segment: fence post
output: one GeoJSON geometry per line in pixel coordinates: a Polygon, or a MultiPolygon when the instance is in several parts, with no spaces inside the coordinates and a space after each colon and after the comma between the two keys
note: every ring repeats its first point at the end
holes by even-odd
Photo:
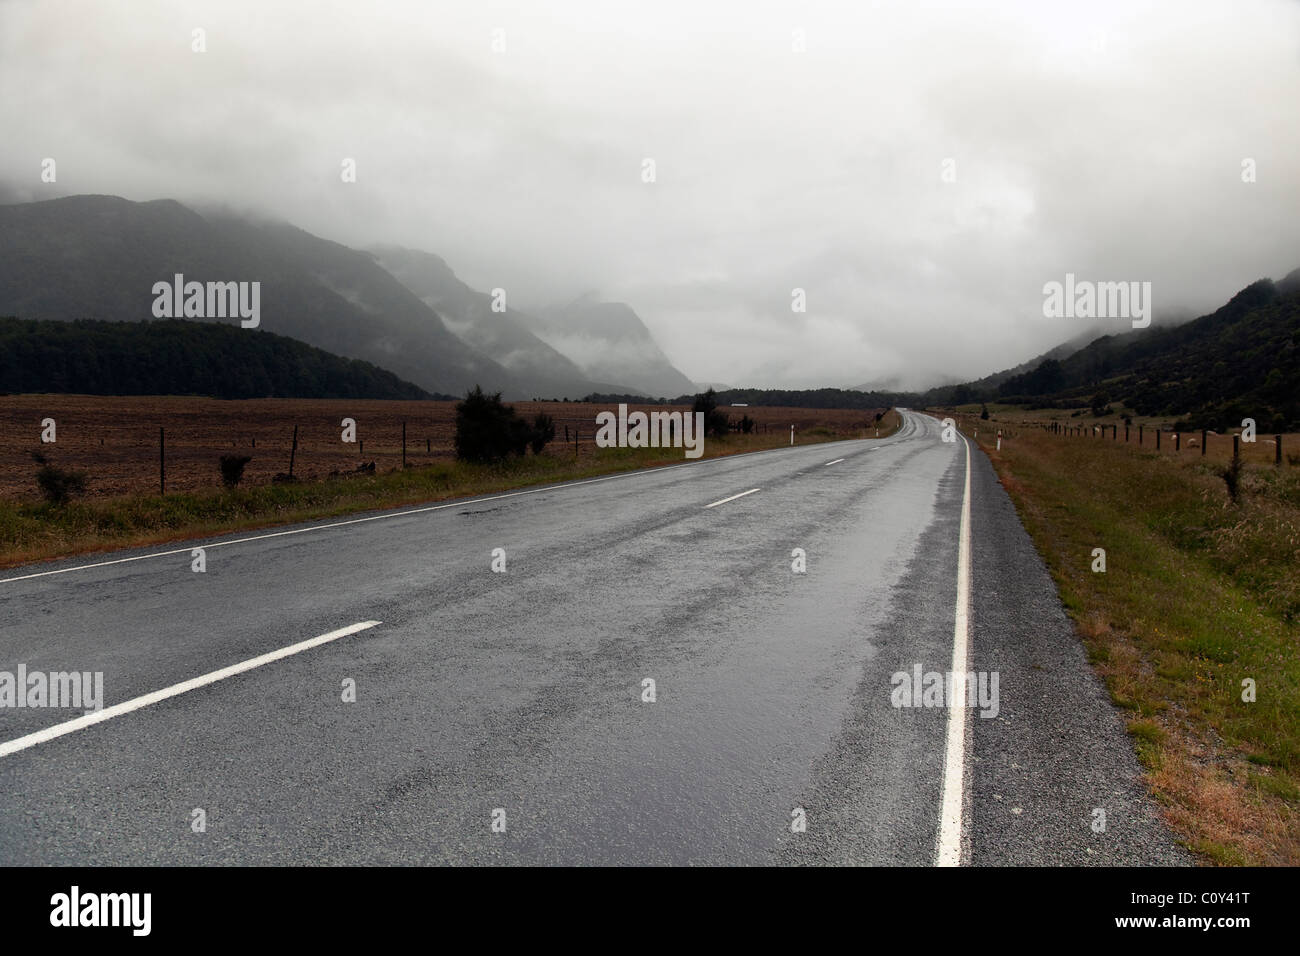
{"type": "Polygon", "coordinates": [[[293,477],[294,464],[298,442],[297,438],[298,432],[298,426],[295,424],[293,434],[291,450],[291,455],[288,476],[293,477]]]}
{"type": "Polygon", "coordinates": [[[160,494],[165,495],[165,443],[164,428],[160,426],[159,433],[159,459],[160,481],[160,494]]]}
{"type": "Polygon", "coordinates": [[[1160,451],[1161,445],[1161,429],[1157,428],[1156,435],[1156,449],[1160,451]]]}
{"type": "Polygon", "coordinates": [[[1239,460],[1239,440],[1240,436],[1234,433],[1233,438],[1233,457],[1234,461],[1239,460]]]}
{"type": "Polygon", "coordinates": [[[1126,423],[1125,434],[1125,440],[1127,444],[1130,439],[1130,425],[1126,423]]]}
{"type": "Polygon", "coordinates": [[[1175,451],[1176,453],[1180,451],[1181,444],[1181,440],[1180,433],[1175,432],[1175,451]]]}
{"type": "Polygon", "coordinates": [[[402,427],[402,455],[401,459],[403,469],[406,465],[406,422],[403,420],[402,427]]]}
{"type": "Polygon", "coordinates": [[[1282,463],[1282,435],[1278,433],[1275,437],[1276,444],[1275,449],[1275,464],[1280,466],[1282,463]]]}
{"type": "Polygon", "coordinates": [[[1139,444],[1142,445],[1143,441],[1144,425],[1140,424],[1139,427],[1139,444]]]}
{"type": "Polygon", "coordinates": [[[1201,453],[1202,457],[1206,457],[1206,448],[1208,437],[1208,429],[1202,429],[1201,438],[1201,453]]]}

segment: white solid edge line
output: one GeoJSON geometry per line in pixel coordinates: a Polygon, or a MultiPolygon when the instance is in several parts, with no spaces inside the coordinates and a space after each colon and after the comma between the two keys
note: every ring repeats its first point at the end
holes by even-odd
{"type": "Polygon", "coordinates": [[[841,458],[825,463],[825,466],[828,466],[845,461],[845,458],[841,458]]]}
{"type": "Polygon", "coordinates": [[[259,656],[115,705],[0,744],[0,758],[111,719],[152,705],[167,699],[341,638],[380,625],[380,621],[364,621],[259,656]]]}
{"type": "MultiPolygon", "coordinates": [[[[473,504],[551,491],[558,491],[587,484],[656,474],[679,468],[730,460],[777,451],[787,451],[786,445],[771,449],[763,449],[672,465],[661,466],[587,479],[578,480],[489,496],[461,498],[447,503],[397,511],[388,510],[380,514],[276,532],[205,544],[192,543],[187,547],[33,573],[0,579],[0,585],[30,579],[192,552],[195,547],[210,549],[274,538],[325,530],[372,521],[393,519],[473,504]]],[[[201,537],[192,542],[203,541],[201,537]]],[[[814,446],[802,446],[806,449],[814,446]]]]}
{"type": "Polygon", "coordinates": [[[704,506],[706,508],[712,508],[717,506],[757,492],[761,490],[760,488],[755,488],[750,490],[728,497],[704,506]]]}
{"type": "Polygon", "coordinates": [[[966,450],[966,470],[959,536],[956,606],[954,620],[952,664],[950,670],[953,688],[961,687],[956,700],[949,701],[939,837],[936,866],[957,866],[961,865],[967,715],[966,680],[958,681],[955,676],[968,674],[971,542],[970,519],[971,467],[969,442],[962,435],[966,450]]]}

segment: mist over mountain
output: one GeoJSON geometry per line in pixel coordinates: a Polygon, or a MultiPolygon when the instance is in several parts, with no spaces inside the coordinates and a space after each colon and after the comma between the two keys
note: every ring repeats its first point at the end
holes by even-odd
{"type": "Polygon", "coordinates": [[[601,302],[589,297],[583,297],[567,305],[544,308],[530,315],[537,336],[572,359],[593,379],[620,383],[630,390],[654,397],[666,397],[695,392],[695,384],[671,363],[636,312],[627,303],[601,302]]]}
{"type": "Polygon", "coordinates": [[[657,343],[692,380],[790,388],[897,382],[908,388],[975,379],[1056,346],[1075,330],[1042,318],[1043,283],[1073,274],[1089,281],[1152,281],[1155,324],[1171,311],[1210,312],[1257,275],[1285,275],[1300,241],[1300,128],[1289,122],[1300,72],[1300,4],[1287,0],[1077,4],[985,4],[825,2],[803,8],[735,1],[641,5],[630,27],[615,4],[565,0],[553,4],[391,1],[320,8],[303,0],[281,0],[272,16],[243,0],[189,7],[164,0],[107,0],[76,5],[75,29],[65,2],[0,2],[0,111],[0,197],[28,201],[72,194],[172,197],[201,212],[207,202],[238,203],[357,250],[388,242],[440,254],[471,289],[508,288],[512,308],[569,302],[585,288],[633,306],[657,343]],[[201,55],[191,49],[190,30],[201,26],[215,42],[201,55]],[[807,311],[791,311],[792,290],[807,292],[807,311]],[[495,30],[513,37],[505,52],[490,47],[495,30]],[[807,52],[791,51],[792,29],[809,40],[807,52]],[[356,160],[354,182],[340,178],[342,161],[356,160]],[[43,177],[43,159],[57,160],[57,179],[43,177]],[[658,163],[653,183],[642,176],[645,159],[658,163]]]}
{"type": "Polygon", "coordinates": [[[949,404],[996,400],[1036,407],[1092,408],[1118,403],[1143,415],[1181,416],[1190,427],[1223,428],[1240,425],[1244,417],[1254,418],[1260,428],[1286,430],[1300,426],[1300,278],[1300,268],[1278,281],[1260,279],[1241,290],[1219,309],[1190,321],[1097,337],[1079,349],[1076,340],[1052,350],[1032,362],[980,380],[926,392],[917,399],[928,403],[949,404]]]}
{"type": "Polygon", "coordinates": [[[493,311],[492,295],[471,288],[457,277],[443,259],[431,253],[394,246],[377,246],[370,250],[381,265],[439,315],[450,330],[464,341],[503,366],[512,374],[515,387],[544,398],[582,395],[595,391],[609,391],[616,386],[594,382],[572,361],[538,337],[530,328],[538,322],[507,306],[504,312],[493,311]]]}
{"type": "MultiPolygon", "coordinates": [[[[693,391],[695,386],[669,362],[635,312],[625,305],[584,300],[534,316],[511,310],[493,312],[491,294],[470,288],[436,255],[391,245],[360,252],[275,219],[255,219],[220,208],[197,211],[172,200],[135,202],[112,196],[75,196],[56,200],[0,206],[0,255],[7,265],[0,275],[0,314],[59,321],[85,318],[129,323],[154,318],[155,283],[175,281],[260,283],[259,329],[281,334],[341,356],[369,361],[430,392],[462,393],[477,384],[513,399],[532,397],[554,398],[598,392],[635,392],[650,395],[675,395],[693,391]]],[[[201,321],[236,322],[236,316],[176,315],[201,321]]]]}
{"type": "MultiPolygon", "coordinates": [[[[181,274],[187,282],[260,281],[260,329],[284,335],[339,355],[371,362],[430,392],[461,393],[476,384],[522,398],[526,394],[503,366],[464,343],[448,330],[438,315],[366,254],[320,238],[281,221],[252,221],[220,212],[201,214],[169,199],[138,203],[111,196],[78,196],[34,203],[0,206],[0,313],[27,319],[72,320],[82,318],[132,322],[155,318],[153,286],[181,274]]],[[[179,316],[232,323],[237,319],[200,316],[179,316]]]]}

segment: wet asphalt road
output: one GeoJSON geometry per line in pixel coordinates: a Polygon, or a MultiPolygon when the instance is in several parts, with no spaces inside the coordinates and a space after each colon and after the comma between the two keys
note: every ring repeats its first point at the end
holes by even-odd
{"type": "MultiPolygon", "coordinates": [[[[380,516],[371,521],[302,525],[302,533],[208,539],[206,573],[192,573],[189,552],[89,567],[164,549],[115,554],[0,572],[0,671],[102,671],[108,706],[358,622],[381,621],[373,628],[0,758],[0,864],[423,864],[430,863],[649,864],[933,864],[935,859],[947,720],[944,708],[891,707],[891,674],[947,670],[951,659],[965,446],[942,442],[936,421],[913,413],[892,438],[796,447],[380,516]],[[794,548],[806,551],[807,573],[792,572],[794,548]],[[506,572],[492,572],[493,548],[505,549],[506,572]],[[203,809],[207,832],[192,831],[193,810],[203,809]],[[792,832],[795,808],[803,808],[807,831],[792,832]],[[355,681],[356,702],[342,701],[344,682],[355,681]]],[[[1121,724],[1089,669],[1046,573],[984,456],[972,453],[972,669],[1000,673],[998,716],[971,719],[966,762],[964,863],[1185,863],[1187,859],[1155,817],[1121,724]],[[1094,832],[1095,808],[1106,810],[1106,831],[1094,832]]],[[[0,709],[0,744],[80,715],[80,710],[0,709]]]]}

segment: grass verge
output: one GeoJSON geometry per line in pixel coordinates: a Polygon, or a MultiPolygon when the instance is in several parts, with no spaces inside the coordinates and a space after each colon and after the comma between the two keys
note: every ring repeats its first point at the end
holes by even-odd
{"type": "Polygon", "coordinates": [[[1244,464],[1234,502],[1219,463],[1104,439],[1063,436],[1016,426],[996,451],[996,415],[993,421],[964,420],[967,435],[979,426],[979,440],[1053,575],[1062,598],[1115,704],[1126,712],[1130,737],[1168,821],[1205,863],[1296,866],[1300,858],[1300,468],[1244,464]],[[1095,548],[1105,549],[1105,572],[1093,571],[1095,548]],[[1255,700],[1247,701],[1246,682],[1253,682],[1255,700]]]}

